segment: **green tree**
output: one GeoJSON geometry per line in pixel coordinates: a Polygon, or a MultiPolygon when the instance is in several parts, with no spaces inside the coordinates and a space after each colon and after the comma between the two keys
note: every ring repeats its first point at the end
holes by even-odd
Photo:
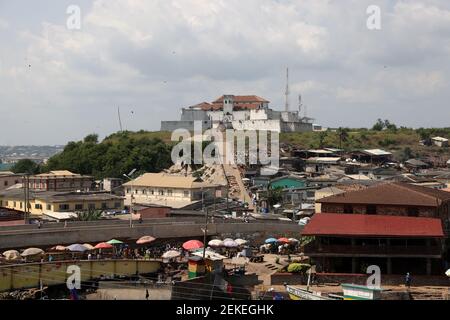
{"type": "Polygon", "coordinates": [[[277,187],[273,189],[271,188],[269,188],[268,193],[268,202],[270,206],[272,206],[277,204],[282,201],[282,196],[283,188],[281,187],[277,187]]]}
{"type": "Polygon", "coordinates": [[[29,159],[22,159],[17,162],[11,169],[11,171],[15,173],[32,174],[36,174],[40,172],[40,166],[35,162],[29,159]]]}
{"type": "Polygon", "coordinates": [[[319,133],[319,148],[323,148],[324,147],[324,143],[327,136],[327,132],[325,131],[319,133]]]}
{"type": "Polygon", "coordinates": [[[77,213],[78,217],[78,221],[96,221],[101,219],[102,215],[102,211],[100,210],[90,210],[86,211],[82,211],[77,213]]]}
{"type": "Polygon", "coordinates": [[[349,130],[348,128],[344,128],[340,127],[337,131],[337,134],[339,138],[339,148],[342,149],[342,144],[347,142],[349,139],[349,130]]]}
{"type": "Polygon", "coordinates": [[[382,119],[378,119],[376,123],[373,125],[372,130],[377,131],[382,131],[385,127],[385,123],[382,119]]]}

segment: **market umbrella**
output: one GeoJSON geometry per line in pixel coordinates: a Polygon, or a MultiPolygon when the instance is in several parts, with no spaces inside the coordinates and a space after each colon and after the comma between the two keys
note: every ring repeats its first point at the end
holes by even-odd
{"type": "Polygon", "coordinates": [[[68,249],[64,246],[59,245],[54,247],[53,247],[49,250],[52,251],[65,251],[68,249]]]}
{"type": "Polygon", "coordinates": [[[108,243],[103,242],[98,244],[93,248],[98,249],[110,249],[114,247],[112,245],[108,243]]]}
{"type": "Polygon", "coordinates": [[[22,257],[26,257],[39,255],[44,254],[44,251],[42,249],[36,248],[29,248],[25,250],[24,250],[21,255],[22,257]]]}
{"type": "Polygon", "coordinates": [[[68,246],[67,249],[72,252],[84,252],[88,250],[86,247],[80,244],[75,244],[68,246]]]}
{"type": "Polygon", "coordinates": [[[190,251],[191,250],[199,249],[204,247],[204,245],[201,241],[197,240],[191,240],[189,241],[188,241],[183,244],[183,248],[190,251]]]}
{"type": "Polygon", "coordinates": [[[281,243],[286,244],[290,243],[289,239],[284,237],[280,238],[279,238],[277,242],[281,243]]]}
{"type": "Polygon", "coordinates": [[[166,252],[162,255],[163,260],[164,259],[171,259],[179,257],[182,254],[179,251],[171,250],[166,252]]]}
{"type": "Polygon", "coordinates": [[[240,246],[244,245],[248,243],[248,241],[243,239],[236,239],[235,242],[240,246]]]}
{"type": "Polygon", "coordinates": [[[215,239],[208,242],[208,244],[209,246],[214,247],[220,247],[224,245],[223,241],[222,241],[218,239],[215,239]]]}
{"type": "Polygon", "coordinates": [[[123,242],[119,240],[113,239],[109,241],[106,243],[113,245],[123,244],[123,242]]]}
{"type": "Polygon", "coordinates": [[[144,236],[142,237],[136,241],[136,243],[141,245],[142,244],[147,244],[155,241],[157,239],[151,236],[144,236]]]}
{"type": "Polygon", "coordinates": [[[450,269],[448,270],[447,270],[445,274],[446,274],[446,276],[450,277],[450,269]]]}
{"type": "Polygon", "coordinates": [[[279,242],[278,241],[277,239],[273,238],[269,238],[265,240],[266,245],[267,244],[271,244],[279,242]]]}
{"type": "Polygon", "coordinates": [[[234,241],[234,239],[228,238],[227,238],[223,240],[223,242],[230,241],[234,241]]]}
{"type": "Polygon", "coordinates": [[[14,250],[10,250],[5,252],[4,251],[3,256],[7,259],[5,260],[12,261],[17,260],[21,258],[20,253],[18,251],[14,250]]]}
{"type": "Polygon", "coordinates": [[[224,246],[227,248],[235,248],[239,246],[239,244],[233,240],[226,240],[228,241],[224,241],[224,246]]]}
{"type": "Polygon", "coordinates": [[[297,239],[293,238],[289,238],[289,241],[292,243],[298,243],[301,242],[297,239]]]}
{"type": "Polygon", "coordinates": [[[90,251],[95,249],[95,247],[90,244],[87,243],[83,244],[84,248],[85,246],[87,250],[90,251]]]}

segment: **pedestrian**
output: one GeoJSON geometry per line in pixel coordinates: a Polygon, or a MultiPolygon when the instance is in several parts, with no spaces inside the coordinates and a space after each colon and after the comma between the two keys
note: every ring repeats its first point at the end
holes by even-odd
{"type": "Polygon", "coordinates": [[[146,300],[148,300],[150,295],[149,296],[149,292],[147,288],[146,291],[146,300]]]}
{"type": "Polygon", "coordinates": [[[405,284],[408,289],[411,287],[412,277],[411,279],[411,275],[408,271],[405,278],[405,284]]]}
{"type": "Polygon", "coordinates": [[[42,224],[41,221],[38,221],[38,229],[41,229],[42,224]]]}
{"type": "Polygon", "coordinates": [[[92,260],[92,255],[90,252],[88,255],[88,260],[92,260]]]}

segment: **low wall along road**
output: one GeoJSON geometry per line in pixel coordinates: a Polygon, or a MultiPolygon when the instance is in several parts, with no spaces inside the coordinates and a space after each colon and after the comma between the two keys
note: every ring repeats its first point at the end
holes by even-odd
{"type": "Polygon", "coordinates": [[[156,273],[161,267],[161,262],[148,260],[92,260],[90,261],[71,261],[44,263],[25,264],[0,266],[0,292],[14,290],[32,288],[39,288],[42,280],[42,286],[61,285],[66,283],[67,279],[71,274],[67,272],[69,266],[74,265],[79,266],[81,270],[81,281],[89,281],[103,277],[118,276],[132,276],[138,274],[149,274],[156,273]]]}
{"type": "MultiPolygon", "coordinates": [[[[134,240],[146,235],[150,235],[160,239],[191,238],[203,237],[204,218],[192,218],[188,219],[178,218],[165,218],[145,221],[142,223],[134,222],[131,228],[128,221],[71,222],[65,227],[63,223],[46,224],[40,229],[34,225],[30,225],[10,227],[0,227],[0,250],[5,250],[32,247],[46,247],[58,245],[67,245],[75,243],[96,243],[106,241],[114,238],[134,240]]],[[[245,237],[249,239],[253,239],[255,243],[260,243],[267,237],[300,237],[302,227],[294,223],[275,220],[260,220],[249,223],[244,223],[224,220],[213,224],[208,224],[208,236],[227,236],[245,237]]]]}

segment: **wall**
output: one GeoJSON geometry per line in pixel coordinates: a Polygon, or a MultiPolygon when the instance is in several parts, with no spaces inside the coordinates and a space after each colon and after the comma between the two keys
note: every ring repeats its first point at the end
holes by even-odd
{"type": "MultiPolygon", "coordinates": [[[[319,273],[317,273],[317,280],[321,283],[349,283],[362,285],[366,285],[368,277],[368,275],[362,274],[319,273]]],[[[424,276],[412,275],[412,286],[450,286],[448,277],[444,276],[424,276]]],[[[405,275],[381,275],[381,285],[405,285],[405,275]]]]}
{"type": "MultiPolygon", "coordinates": [[[[166,131],[170,132],[174,131],[178,129],[185,129],[192,132],[194,131],[194,121],[162,121],[161,124],[161,131],[166,131]]],[[[209,120],[205,120],[202,124],[202,130],[204,130],[212,128],[212,122],[209,120]]]]}
{"type": "MultiPolygon", "coordinates": [[[[408,216],[408,208],[405,206],[398,206],[376,205],[377,214],[385,215],[408,216]]],[[[321,203],[321,211],[325,213],[344,213],[344,204],[321,203]]],[[[436,212],[434,208],[426,207],[419,207],[419,217],[437,217],[436,212]]],[[[367,205],[353,205],[353,213],[358,214],[366,214],[367,210],[367,205]]]]}
{"type": "Polygon", "coordinates": [[[138,213],[143,220],[147,219],[162,218],[169,217],[171,209],[170,208],[162,207],[149,207],[151,208],[147,208],[137,211],[137,215],[138,213]]]}
{"type": "Polygon", "coordinates": [[[263,130],[281,132],[281,124],[280,120],[259,120],[251,121],[253,120],[250,120],[246,121],[233,121],[232,124],[234,129],[237,130],[263,130]]]}
{"type": "MultiPolygon", "coordinates": [[[[96,243],[106,241],[113,238],[126,239],[138,239],[143,236],[150,235],[162,239],[203,237],[204,218],[190,218],[186,219],[178,218],[155,219],[151,221],[145,221],[141,224],[135,222],[131,229],[128,221],[120,220],[89,222],[70,222],[65,229],[64,223],[44,224],[41,229],[34,225],[17,226],[4,229],[0,228],[0,249],[4,250],[31,247],[43,247],[57,245],[67,245],[75,243],[96,243]]],[[[269,237],[292,237],[296,238],[300,236],[303,228],[297,224],[280,221],[272,221],[245,223],[228,222],[224,220],[220,222],[216,218],[216,224],[208,224],[208,236],[219,235],[224,238],[245,238],[259,244],[269,237]]]]}
{"type": "Polygon", "coordinates": [[[22,182],[22,177],[19,175],[0,175],[0,191],[8,188],[14,185],[22,182]]]}
{"type": "MultiPolygon", "coordinates": [[[[46,202],[46,201],[39,199],[30,199],[30,213],[37,216],[41,215],[45,212],[73,212],[77,211],[88,210],[90,204],[95,205],[94,210],[101,210],[111,209],[124,210],[124,199],[106,200],[107,201],[99,200],[67,201],[63,203],[46,202]],[[69,210],[61,210],[59,207],[60,204],[69,204],[69,210]],[[75,209],[75,206],[79,204],[83,204],[83,209],[75,209]],[[105,209],[102,206],[103,203],[106,203],[107,208],[105,209]],[[42,209],[36,208],[36,205],[40,205],[42,209]]],[[[10,200],[3,198],[2,203],[3,207],[20,211],[24,212],[25,208],[24,201],[10,200]]]]}
{"type": "Polygon", "coordinates": [[[157,261],[139,260],[118,260],[102,261],[93,260],[91,261],[72,261],[45,263],[26,264],[22,265],[0,266],[0,292],[4,291],[38,287],[40,286],[40,280],[42,280],[42,285],[45,286],[62,284],[66,283],[67,277],[71,275],[67,273],[68,266],[73,265],[79,266],[81,270],[81,281],[87,281],[93,279],[97,279],[101,276],[122,275],[148,274],[155,273],[161,268],[161,263],[157,261]]]}

